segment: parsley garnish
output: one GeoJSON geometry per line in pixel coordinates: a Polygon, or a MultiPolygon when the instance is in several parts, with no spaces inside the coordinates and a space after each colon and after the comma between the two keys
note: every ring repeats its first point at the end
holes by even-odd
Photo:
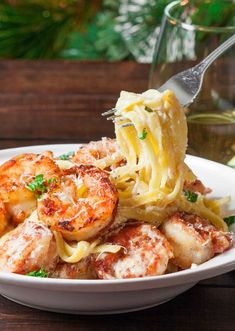
{"type": "Polygon", "coordinates": [[[50,187],[51,184],[57,181],[57,180],[58,179],[54,178],[49,179],[46,183],[45,180],[43,178],[43,174],[40,174],[35,177],[34,181],[33,181],[26,186],[26,188],[35,193],[36,197],[39,198],[46,192],[47,192],[50,187]]]}
{"type": "Polygon", "coordinates": [[[187,200],[187,201],[192,202],[196,202],[198,197],[198,194],[190,191],[188,190],[184,190],[184,194],[187,200]]]}
{"type": "Polygon", "coordinates": [[[27,276],[36,277],[46,278],[48,277],[48,273],[46,272],[45,271],[43,267],[38,271],[34,271],[30,272],[27,274],[26,274],[27,276]]]}
{"type": "Polygon", "coordinates": [[[145,106],[145,109],[146,111],[151,113],[152,111],[153,113],[153,110],[147,106],[145,106]]]}
{"type": "Polygon", "coordinates": [[[67,160],[71,157],[75,155],[75,152],[73,151],[68,152],[67,154],[63,154],[59,156],[59,159],[63,160],[67,160]]]}
{"type": "Polygon", "coordinates": [[[51,178],[48,180],[48,184],[51,185],[53,183],[57,182],[57,179],[55,178],[51,178]]]}
{"type": "Polygon", "coordinates": [[[34,181],[33,181],[27,185],[27,188],[33,192],[35,192],[39,191],[43,194],[46,190],[48,188],[44,185],[43,174],[40,174],[35,177],[34,181]]]}
{"type": "Polygon", "coordinates": [[[235,223],[235,215],[231,215],[231,216],[224,218],[224,220],[228,226],[229,226],[235,223]]]}
{"type": "Polygon", "coordinates": [[[146,137],[148,133],[145,128],[144,128],[140,136],[139,135],[139,139],[144,140],[146,137]]]}

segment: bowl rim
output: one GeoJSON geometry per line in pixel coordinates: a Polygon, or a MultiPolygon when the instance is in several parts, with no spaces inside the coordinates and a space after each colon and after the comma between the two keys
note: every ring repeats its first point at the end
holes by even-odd
{"type": "Polygon", "coordinates": [[[129,290],[129,291],[145,289],[162,288],[176,286],[185,284],[196,283],[201,280],[217,276],[230,271],[235,270],[235,246],[232,249],[194,268],[189,269],[169,274],[158,276],[138,278],[126,279],[102,280],[70,279],[42,278],[30,277],[28,276],[10,273],[0,272],[0,285],[4,284],[21,286],[33,288],[36,287],[44,289],[68,291],[89,292],[93,291],[96,292],[112,292],[129,290]],[[208,267],[208,262],[212,261],[218,257],[224,261],[208,267]],[[224,258],[226,253],[228,259],[224,258]]]}

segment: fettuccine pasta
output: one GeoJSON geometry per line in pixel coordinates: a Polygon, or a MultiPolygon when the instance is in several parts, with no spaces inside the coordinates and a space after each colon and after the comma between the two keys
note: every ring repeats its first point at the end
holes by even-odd
{"type": "Polygon", "coordinates": [[[0,245],[0,270],[35,275],[35,268],[41,265],[40,276],[44,271],[51,277],[116,279],[160,275],[165,273],[189,268],[193,265],[202,263],[232,247],[232,238],[225,221],[224,206],[229,203],[229,198],[211,199],[206,195],[211,191],[202,184],[185,162],[187,143],[187,125],[185,113],[173,92],[168,90],[161,93],[156,90],[149,90],[141,94],[122,92],[114,110],[115,133],[116,139],[103,138],[97,142],[91,142],[83,146],[77,151],[71,151],[56,157],[49,151],[39,154],[22,154],[0,166],[0,245]]]}

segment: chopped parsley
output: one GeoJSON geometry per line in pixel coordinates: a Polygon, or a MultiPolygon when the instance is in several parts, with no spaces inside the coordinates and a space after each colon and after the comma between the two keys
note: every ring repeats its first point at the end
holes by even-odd
{"type": "Polygon", "coordinates": [[[43,174],[38,174],[33,181],[26,186],[26,188],[35,193],[36,197],[39,198],[46,192],[47,192],[50,187],[52,183],[56,182],[57,180],[56,178],[52,178],[50,179],[46,182],[43,177],[43,174]]]}
{"type": "Polygon", "coordinates": [[[197,193],[192,192],[188,190],[184,190],[184,194],[187,200],[187,201],[192,202],[193,202],[193,203],[197,201],[198,195],[197,193]]]}
{"type": "Polygon", "coordinates": [[[57,182],[57,179],[55,178],[51,178],[48,180],[48,184],[51,185],[53,183],[57,182]]]}
{"type": "Polygon", "coordinates": [[[231,215],[231,216],[224,218],[224,220],[228,226],[229,226],[235,223],[235,215],[231,215]]]}
{"type": "Polygon", "coordinates": [[[75,155],[75,152],[73,151],[68,152],[67,154],[63,154],[59,156],[59,159],[64,160],[69,160],[69,158],[75,155]]]}
{"type": "Polygon", "coordinates": [[[140,136],[139,135],[139,139],[144,140],[147,136],[148,133],[147,132],[145,128],[144,128],[140,136]]]}
{"type": "Polygon", "coordinates": [[[27,276],[36,277],[46,278],[48,277],[48,273],[46,272],[45,271],[43,267],[41,268],[39,269],[41,270],[29,272],[30,273],[26,274],[27,276]]]}
{"type": "Polygon", "coordinates": [[[147,106],[145,106],[145,110],[150,113],[154,111],[153,110],[147,106]]]}

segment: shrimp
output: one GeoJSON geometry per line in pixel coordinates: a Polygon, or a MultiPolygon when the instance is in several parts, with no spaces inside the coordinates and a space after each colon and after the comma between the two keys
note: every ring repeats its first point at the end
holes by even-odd
{"type": "Polygon", "coordinates": [[[72,159],[75,164],[83,164],[94,165],[107,170],[111,167],[111,169],[120,166],[124,163],[123,156],[121,156],[116,140],[107,138],[102,138],[102,140],[94,142],[93,141],[87,144],[78,150],[72,159]]]}
{"type": "Polygon", "coordinates": [[[22,154],[6,162],[0,166],[0,195],[5,205],[6,210],[14,224],[18,224],[25,220],[36,208],[36,198],[34,193],[27,188],[27,185],[33,181],[37,175],[43,175],[43,180],[46,181],[50,179],[59,179],[60,174],[60,170],[52,159],[40,154],[22,154]]]}
{"type": "Polygon", "coordinates": [[[114,218],[118,199],[118,194],[114,184],[112,184],[107,173],[93,166],[85,165],[80,165],[63,171],[65,175],[61,177],[61,184],[48,192],[38,201],[38,211],[39,219],[43,221],[51,229],[62,233],[63,237],[69,240],[86,240],[94,237],[98,235],[100,231],[108,227],[112,222],[114,218]],[[82,183],[84,186],[84,191],[81,198],[80,188],[82,183]]]}
{"type": "Polygon", "coordinates": [[[228,233],[222,231],[216,228],[205,219],[193,214],[187,214],[182,212],[178,212],[169,218],[169,219],[165,221],[161,227],[161,230],[173,248],[174,258],[172,261],[175,265],[183,269],[190,268],[192,264],[200,264],[212,258],[216,254],[221,253],[229,249],[232,245],[232,236],[228,233]]]}
{"type": "Polygon", "coordinates": [[[116,253],[104,253],[99,257],[95,258],[93,264],[99,278],[103,279],[130,278],[150,276],[161,275],[165,273],[167,268],[168,262],[173,256],[172,249],[164,236],[154,226],[147,224],[130,224],[132,225],[127,225],[118,232],[108,237],[106,242],[120,245],[124,248],[116,253]]]}
{"type": "Polygon", "coordinates": [[[8,225],[8,216],[6,211],[5,206],[2,200],[0,198],[0,237],[2,236],[8,225]]]}
{"type": "Polygon", "coordinates": [[[195,181],[191,182],[190,182],[186,180],[184,183],[184,190],[188,190],[192,192],[196,192],[201,194],[203,195],[207,195],[205,194],[211,193],[212,190],[209,188],[205,187],[203,183],[200,180],[196,179],[195,181]]]}
{"type": "Polygon", "coordinates": [[[24,222],[1,238],[0,247],[0,271],[9,272],[20,274],[26,274],[32,271],[37,271],[43,267],[46,272],[50,272],[54,270],[58,260],[58,258],[55,239],[51,231],[41,222],[35,222],[29,219],[24,222]]]}
{"type": "Polygon", "coordinates": [[[93,279],[97,278],[96,274],[93,267],[92,266],[90,257],[86,257],[77,263],[65,263],[61,262],[57,265],[55,270],[51,275],[52,278],[74,279],[93,279]]]}

